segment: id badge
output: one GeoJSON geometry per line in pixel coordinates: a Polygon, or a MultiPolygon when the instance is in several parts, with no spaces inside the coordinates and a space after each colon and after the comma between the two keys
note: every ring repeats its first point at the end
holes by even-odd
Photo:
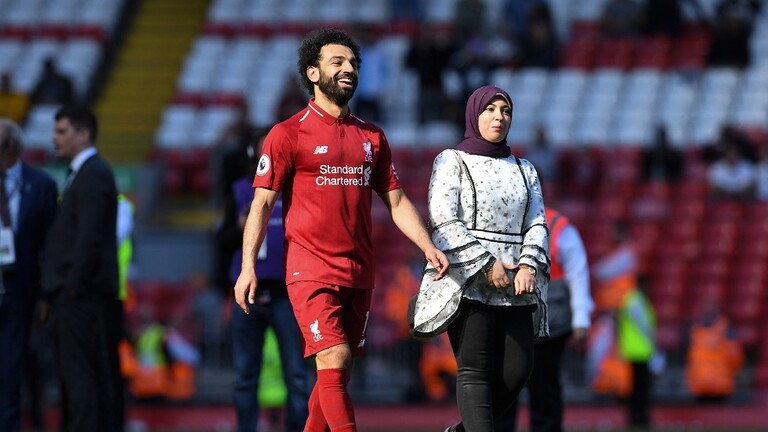
{"type": "Polygon", "coordinates": [[[2,227],[0,230],[0,265],[11,265],[15,264],[15,255],[14,234],[12,229],[8,227],[2,227]]]}

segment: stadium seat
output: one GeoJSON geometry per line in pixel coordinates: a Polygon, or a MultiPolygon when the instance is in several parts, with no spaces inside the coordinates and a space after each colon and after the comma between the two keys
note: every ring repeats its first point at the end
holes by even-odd
{"type": "Polygon", "coordinates": [[[593,63],[595,68],[609,68],[626,69],[632,64],[635,47],[633,40],[622,38],[603,38],[598,44],[593,63]]]}
{"type": "Polygon", "coordinates": [[[647,37],[637,44],[634,54],[632,65],[635,68],[639,68],[666,69],[669,65],[669,55],[672,44],[670,39],[665,36],[655,36],[653,37],[647,37]]]}
{"type": "Polygon", "coordinates": [[[55,121],[54,117],[60,106],[51,104],[40,104],[32,107],[29,112],[26,124],[24,127],[25,139],[25,144],[28,149],[50,149],[52,145],[52,138],[55,121]]]}

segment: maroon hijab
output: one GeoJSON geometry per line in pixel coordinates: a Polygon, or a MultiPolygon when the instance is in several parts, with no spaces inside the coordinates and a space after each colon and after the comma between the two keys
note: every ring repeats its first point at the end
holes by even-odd
{"type": "Polygon", "coordinates": [[[511,156],[511,150],[506,144],[506,138],[498,143],[493,143],[484,139],[480,133],[479,128],[478,121],[480,113],[485,109],[494,97],[503,96],[512,108],[511,99],[507,92],[498,87],[489,85],[481,87],[474,91],[467,101],[465,116],[466,126],[463,140],[458,145],[456,149],[472,154],[496,158],[501,158],[511,156]]]}

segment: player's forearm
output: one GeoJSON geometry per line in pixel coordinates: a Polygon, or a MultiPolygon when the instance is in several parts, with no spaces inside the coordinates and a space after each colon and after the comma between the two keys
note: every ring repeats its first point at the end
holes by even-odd
{"type": "Polygon", "coordinates": [[[259,248],[266,234],[266,229],[272,208],[266,201],[254,199],[251,205],[250,211],[246,220],[243,235],[243,249],[242,270],[255,269],[255,265],[259,248]]]}
{"type": "Polygon", "coordinates": [[[419,212],[407,197],[403,196],[399,201],[397,205],[392,208],[392,220],[405,236],[420,248],[420,250],[425,251],[429,248],[434,247],[428,232],[419,212]]]}

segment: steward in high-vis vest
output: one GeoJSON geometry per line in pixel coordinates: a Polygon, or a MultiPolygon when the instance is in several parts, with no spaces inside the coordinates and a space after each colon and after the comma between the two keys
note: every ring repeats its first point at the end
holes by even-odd
{"type": "Polygon", "coordinates": [[[586,331],[590,326],[590,315],[594,307],[593,301],[590,294],[589,270],[585,248],[577,230],[566,216],[553,209],[546,207],[545,211],[547,223],[550,232],[549,241],[551,260],[549,288],[547,301],[549,314],[550,340],[563,335],[568,335],[575,331],[579,333],[577,339],[584,339],[586,331]]]}
{"type": "Polygon", "coordinates": [[[637,288],[632,288],[621,299],[620,305],[617,316],[617,335],[618,349],[620,356],[632,365],[632,390],[628,400],[628,406],[629,422],[631,427],[647,428],[650,424],[650,390],[652,378],[649,363],[656,352],[656,319],[654,310],[648,298],[637,288]]]}
{"type": "Polygon", "coordinates": [[[117,298],[123,302],[127,296],[127,279],[129,267],[133,256],[133,248],[131,235],[133,231],[135,207],[133,203],[123,194],[118,194],[118,218],[117,229],[118,261],[119,289],[117,298]]]}
{"type": "MultiPolygon", "coordinates": [[[[563,414],[562,392],[560,378],[560,362],[568,340],[572,338],[577,342],[585,341],[591,323],[590,316],[594,306],[590,292],[590,278],[586,251],[581,238],[576,228],[566,216],[551,208],[545,206],[545,214],[549,235],[548,240],[551,259],[549,288],[547,298],[550,338],[535,343],[534,350],[535,364],[527,385],[530,397],[530,408],[531,428],[533,432],[548,431],[562,432],[563,414]]],[[[516,427],[517,408],[515,405],[497,425],[497,430],[514,431],[516,427]]]]}
{"type": "Polygon", "coordinates": [[[735,388],[736,376],[743,365],[744,357],[741,345],[729,335],[729,325],[726,318],[720,315],[711,317],[707,322],[696,323],[691,330],[691,338],[687,356],[685,375],[688,390],[695,396],[699,398],[723,398],[731,395],[735,388]]]}
{"type": "Polygon", "coordinates": [[[131,365],[122,365],[121,361],[127,358],[124,354],[125,346],[120,344],[127,343],[124,319],[125,314],[135,302],[135,295],[128,302],[127,276],[133,253],[131,236],[134,228],[134,204],[123,194],[118,194],[116,229],[118,280],[118,292],[116,298],[109,299],[106,305],[105,322],[106,336],[108,348],[108,357],[110,365],[110,379],[113,387],[112,410],[111,420],[113,424],[112,429],[122,430],[125,422],[125,382],[120,370],[129,369],[131,365]]]}

